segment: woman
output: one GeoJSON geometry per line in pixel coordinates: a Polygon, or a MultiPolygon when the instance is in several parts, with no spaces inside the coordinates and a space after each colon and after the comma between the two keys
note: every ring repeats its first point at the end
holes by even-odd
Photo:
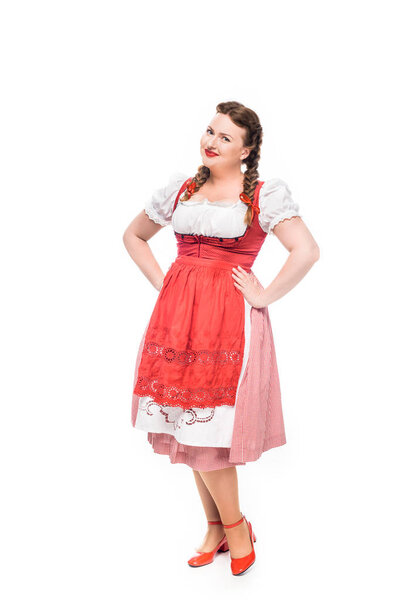
{"type": "Polygon", "coordinates": [[[131,257],[148,279],[160,292],[140,345],[136,362],[132,409],[132,425],[148,432],[148,439],[156,453],[169,455],[171,463],[183,463],[191,467],[208,523],[206,535],[195,556],[188,560],[189,566],[202,566],[212,562],[217,552],[230,550],[232,574],[243,574],[255,561],[254,542],[256,538],[251,525],[240,510],[236,467],[258,459],[263,452],[286,443],[275,350],[267,306],[282,297],[300,281],[319,257],[318,246],[303,221],[286,183],[280,179],[258,180],[258,167],[263,131],[256,113],[238,102],[222,102],[216,108],[217,112],[200,139],[202,163],[194,177],[178,173],[171,178],[168,185],[156,191],[124,233],[124,243],[131,257]],[[265,289],[250,269],[266,237],[272,231],[291,254],[276,278],[265,289]],[[172,223],[178,246],[177,257],[164,276],[147,242],[159,229],[172,223]]]}

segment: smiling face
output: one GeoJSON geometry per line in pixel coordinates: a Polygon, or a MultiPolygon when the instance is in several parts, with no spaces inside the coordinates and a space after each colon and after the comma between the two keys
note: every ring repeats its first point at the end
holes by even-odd
{"type": "Polygon", "coordinates": [[[243,143],[246,132],[245,128],[237,126],[228,115],[217,113],[211,121],[208,126],[200,141],[200,148],[203,164],[212,170],[215,169],[219,170],[224,169],[230,170],[239,169],[243,160],[251,153],[249,148],[244,147],[243,143]],[[207,155],[207,150],[216,155],[207,155]]]}

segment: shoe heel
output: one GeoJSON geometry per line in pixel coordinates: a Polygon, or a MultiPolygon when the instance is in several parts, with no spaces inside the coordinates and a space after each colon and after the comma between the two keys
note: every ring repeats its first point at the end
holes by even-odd
{"type": "Polygon", "coordinates": [[[253,541],[256,542],[256,537],[253,531],[253,541]]]}
{"type": "Polygon", "coordinates": [[[227,541],[219,548],[218,552],[225,552],[229,550],[228,542],[227,541]]]}

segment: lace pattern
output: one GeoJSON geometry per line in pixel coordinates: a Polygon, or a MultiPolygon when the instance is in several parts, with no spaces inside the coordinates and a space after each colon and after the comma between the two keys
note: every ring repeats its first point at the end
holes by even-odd
{"type": "Polygon", "coordinates": [[[288,220],[293,218],[297,216],[300,217],[301,215],[296,211],[294,210],[277,217],[270,223],[269,228],[269,235],[275,235],[273,232],[273,228],[279,223],[285,220],[288,220]]]}
{"type": "Polygon", "coordinates": [[[148,204],[149,205],[145,205],[144,210],[145,212],[149,217],[151,219],[156,223],[161,225],[164,226],[168,225],[169,223],[170,222],[166,221],[160,217],[152,206],[148,204]]]}
{"type": "Polygon", "coordinates": [[[235,404],[236,390],[236,386],[211,388],[207,389],[203,388],[184,388],[177,386],[169,386],[164,384],[157,378],[150,378],[143,376],[139,376],[136,383],[133,393],[139,396],[148,396],[154,398],[159,405],[166,406],[172,405],[179,406],[186,409],[195,407],[200,408],[214,407],[222,405],[227,405],[232,406],[235,404]]]}
{"type": "Polygon", "coordinates": [[[161,415],[166,423],[172,424],[174,430],[180,429],[186,425],[193,425],[197,423],[205,424],[211,421],[215,414],[215,408],[205,407],[207,408],[187,408],[183,410],[181,407],[169,406],[164,406],[159,404],[152,399],[148,399],[139,405],[138,409],[145,412],[148,416],[152,417],[157,415],[161,415]]]}
{"type": "Polygon", "coordinates": [[[194,364],[203,366],[217,363],[221,366],[228,364],[237,365],[241,359],[241,352],[232,350],[225,350],[209,351],[204,349],[200,350],[186,349],[188,350],[179,350],[159,344],[154,341],[148,341],[144,346],[144,351],[153,357],[163,359],[169,363],[175,362],[184,365],[194,364]]]}

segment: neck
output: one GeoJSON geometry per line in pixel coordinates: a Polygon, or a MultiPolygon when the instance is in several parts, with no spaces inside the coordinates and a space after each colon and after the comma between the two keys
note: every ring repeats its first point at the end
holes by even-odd
{"type": "Polygon", "coordinates": [[[232,183],[232,181],[238,181],[243,183],[244,177],[244,173],[242,173],[240,169],[234,168],[231,170],[224,169],[223,171],[219,171],[214,169],[210,170],[210,174],[208,180],[212,185],[221,186],[225,185],[228,182],[232,183]]]}

